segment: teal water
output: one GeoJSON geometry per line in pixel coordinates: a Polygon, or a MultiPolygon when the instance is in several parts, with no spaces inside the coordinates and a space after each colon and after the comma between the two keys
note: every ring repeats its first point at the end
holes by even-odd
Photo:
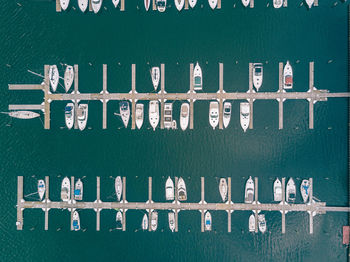
{"type": "MultiPolygon", "coordinates": [[[[2,198],[0,205],[0,261],[280,261],[346,261],[348,250],[342,244],[342,226],[348,224],[348,215],[331,213],[316,216],[314,220],[314,235],[308,234],[308,214],[290,212],[286,217],[286,234],[281,235],[281,215],[275,211],[266,213],[268,233],[251,235],[247,227],[249,212],[233,212],[232,217],[232,233],[227,233],[227,212],[213,212],[213,233],[200,233],[200,212],[181,211],[179,217],[179,233],[169,233],[165,211],[160,213],[158,232],[151,233],[139,230],[143,211],[127,211],[127,232],[108,231],[114,227],[114,211],[102,211],[101,216],[101,232],[95,232],[95,212],[90,210],[80,210],[81,222],[85,232],[70,232],[68,211],[50,210],[49,231],[44,231],[44,213],[40,210],[24,210],[24,231],[16,231],[16,184],[18,174],[25,177],[25,195],[34,192],[38,178],[50,175],[50,198],[58,201],[61,176],[86,177],[84,181],[85,197],[88,202],[96,199],[96,176],[101,176],[101,196],[103,201],[113,201],[113,181],[110,176],[127,176],[127,201],[147,201],[147,177],[153,176],[153,201],[162,201],[166,176],[183,176],[187,184],[189,201],[200,201],[200,176],[205,177],[206,202],[219,201],[218,178],[222,176],[232,176],[232,201],[243,202],[244,181],[250,175],[259,177],[259,202],[270,202],[272,198],[272,183],[276,176],[294,177],[299,185],[302,178],[314,177],[314,195],[329,205],[348,206],[348,100],[342,98],[316,103],[315,108],[315,130],[308,130],[308,103],[304,101],[286,101],[284,105],[284,130],[278,130],[278,104],[274,101],[258,101],[254,103],[254,129],[244,134],[239,125],[239,102],[233,102],[233,116],[229,129],[212,131],[208,122],[208,102],[196,101],[195,108],[194,130],[180,131],[150,130],[147,122],[141,131],[121,130],[121,121],[112,115],[118,106],[117,102],[108,102],[108,130],[102,130],[102,107],[100,102],[90,102],[88,129],[83,132],[62,130],[64,103],[54,102],[51,107],[51,131],[44,130],[40,119],[28,121],[10,120],[4,115],[0,116],[0,191],[2,198]]],[[[295,91],[308,90],[308,63],[315,60],[315,87],[333,92],[348,92],[348,13],[348,4],[337,1],[320,1],[320,6],[309,11],[291,0],[288,8],[276,10],[257,0],[254,9],[245,9],[236,1],[223,1],[221,10],[211,11],[205,1],[199,1],[196,10],[178,13],[173,7],[163,14],[144,12],[142,2],[126,1],[126,12],[115,11],[108,0],[100,15],[84,14],[72,9],[65,13],[56,14],[54,1],[19,1],[20,5],[8,0],[0,10],[0,51],[0,111],[6,111],[9,103],[42,103],[41,91],[7,91],[7,83],[40,83],[41,79],[28,73],[27,69],[42,73],[44,64],[64,63],[79,64],[79,77],[80,92],[99,92],[102,88],[102,63],[108,64],[108,92],[129,92],[131,85],[131,63],[137,64],[137,92],[148,92],[153,89],[149,76],[149,65],[164,63],[166,72],[166,92],[187,92],[189,80],[189,63],[199,60],[203,70],[205,91],[216,92],[218,88],[218,62],[224,63],[224,88],[226,92],[246,91],[248,87],[248,62],[264,61],[264,82],[261,91],[276,91],[278,84],[278,62],[290,59],[295,75],[295,91]]],[[[174,116],[178,119],[180,103],[176,101],[174,116]]]]}

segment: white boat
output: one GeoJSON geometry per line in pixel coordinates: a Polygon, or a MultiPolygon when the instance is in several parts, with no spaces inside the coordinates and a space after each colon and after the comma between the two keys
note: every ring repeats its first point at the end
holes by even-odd
{"type": "Polygon", "coordinates": [[[251,214],[249,218],[249,232],[255,232],[255,218],[254,214],[251,214]]]}
{"type": "Polygon", "coordinates": [[[80,178],[79,178],[75,184],[74,195],[75,200],[82,200],[83,198],[83,183],[80,178]]]}
{"type": "Polygon", "coordinates": [[[186,201],[187,199],[187,192],[185,183],[182,177],[181,176],[178,180],[177,188],[178,200],[181,201],[186,201]]]}
{"type": "Polygon", "coordinates": [[[174,185],[173,180],[169,177],[171,176],[169,176],[166,182],[165,187],[166,196],[166,200],[174,200],[174,185]]]}
{"type": "Polygon", "coordinates": [[[164,106],[164,128],[169,129],[173,127],[172,110],[172,103],[165,103],[164,106]]]}
{"type": "Polygon", "coordinates": [[[242,0],[242,5],[243,3],[244,7],[246,7],[250,4],[250,0],[242,0]]]}
{"type": "Polygon", "coordinates": [[[283,88],[286,89],[292,89],[293,87],[293,71],[292,67],[289,62],[288,60],[284,67],[283,74],[283,88]]]}
{"type": "Polygon", "coordinates": [[[137,128],[140,129],[141,129],[142,125],[143,125],[144,115],[144,104],[138,103],[136,105],[135,116],[136,120],[135,120],[137,128]]]}
{"type": "Polygon", "coordinates": [[[174,232],[175,228],[175,213],[173,212],[169,212],[168,215],[169,227],[172,232],[174,232]]]}
{"type": "Polygon", "coordinates": [[[151,100],[149,104],[149,121],[153,129],[154,130],[155,130],[159,122],[159,102],[156,100],[151,100]]]}
{"type": "Polygon", "coordinates": [[[64,11],[68,8],[70,0],[60,0],[60,5],[63,11],[64,11]]]}
{"type": "Polygon", "coordinates": [[[151,229],[152,231],[156,231],[157,230],[158,222],[158,212],[156,211],[152,211],[151,214],[151,229]]]}
{"type": "Polygon", "coordinates": [[[215,9],[217,5],[217,0],[208,0],[209,4],[211,8],[211,9],[215,9]]]}
{"type": "Polygon", "coordinates": [[[129,102],[127,101],[121,101],[119,104],[119,109],[121,118],[123,122],[125,128],[127,128],[130,117],[130,111],[129,102]]]}
{"type": "Polygon", "coordinates": [[[81,11],[84,12],[87,10],[88,4],[88,0],[78,0],[78,5],[81,11]]]}
{"type": "Polygon", "coordinates": [[[147,230],[149,225],[148,218],[147,214],[144,214],[142,221],[142,225],[141,226],[143,230],[147,230]]]}
{"type": "Polygon", "coordinates": [[[91,0],[91,3],[93,11],[95,14],[99,12],[101,8],[103,0],[91,0]]]}
{"type": "Polygon", "coordinates": [[[263,65],[260,63],[254,63],[253,66],[253,84],[257,91],[258,91],[262,84],[263,80],[263,65]]]}
{"type": "Polygon", "coordinates": [[[225,178],[220,178],[219,187],[219,191],[223,202],[225,202],[227,198],[227,192],[228,188],[227,183],[225,178]]]}
{"type": "Polygon", "coordinates": [[[208,210],[205,214],[205,231],[211,231],[212,229],[212,219],[211,215],[209,211],[208,210]]]}
{"type": "Polygon", "coordinates": [[[120,201],[122,194],[122,190],[123,186],[122,184],[122,180],[120,176],[117,176],[115,180],[115,189],[116,193],[117,201],[120,201]]]}
{"type": "Polygon", "coordinates": [[[262,233],[266,232],[266,224],[265,215],[263,214],[259,214],[258,217],[258,223],[259,231],[262,233]]]}
{"type": "Polygon", "coordinates": [[[185,1],[183,0],[174,0],[175,5],[178,11],[181,11],[184,5],[185,1]]]}
{"type": "Polygon", "coordinates": [[[144,0],[144,2],[145,10],[148,11],[149,9],[151,0],[144,0]]]}
{"type": "Polygon", "coordinates": [[[64,75],[64,79],[65,91],[68,92],[72,85],[74,78],[74,71],[73,66],[69,66],[69,64],[66,68],[64,75]]]}
{"type": "Polygon", "coordinates": [[[88,116],[88,104],[80,104],[78,105],[77,114],[77,118],[78,126],[81,131],[85,129],[86,127],[88,116]]]}
{"type": "Polygon", "coordinates": [[[287,184],[286,189],[286,201],[290,203],[294,203],[295,202],[296,194],[296,186],[294,181],[293,178],[290,178],[287,184]]]}
{"type": "Polygon", "coordinates": [[[227,128],[230,122],[231,116],[231,114],[232,106],[230,102],[225,102],[223,106],[223,124],[225,128],[227,128]]]}
{"type": "Polygon", "coordinates": [[[306,4],[307,4],[309,9],[311,8],[314,3],[314,0],[305,0],[306,4]]]}
{"type": "Polygon", "coordinates": [[[112,0],[112,2],[115,8],[117,8],[118,4],[119,4],[119,0],[112,0]]]}
{"type": "Polygon", "coordinates": [[[274,8],[281,8],[283,4],[283,0],[273,0],[273,4],[274,8]]]}
{"type": "Polygon", "coordinates": [[[248,129],[250,121],[250,107],[249,103],[243,102],[241,103],[240,104],[240,122],[241,126],[245,133],[247,129],[248,129]]]}
{"type": "Polygon", "coordinates": [[[193,82],[194,90],[202,90],[203,85],[202,73],[201,67],[199,66],[198,62],[197,62],[194,68],[193,75],[193,82]]]}
{"type": "Polygon", "coordinates": [[[68,129],[71,129],[73,127],[75,119],[75,108],[73,103],[68,103],[65,107],[65,123],[68,129]]]}
{"type": "Polygon", "coordinates": [[[166,9],[166,0],[156,0],[157,11],[158,10],[160,12],[164,12],[166,9]]]}
{"type": "Polygon", "coordinates": [[[209,116],[209,122],[213,129],[215,129],[217,127],[219,120],[219,103],[216,101],[212,101],[211,103],[210,101],[209,116]]]}
{"type": "Polygon", "coordinates": [[[38,193],[40,200],[43,200],[44,195],[46,190],[46,188],[44,180],[40,179],[39,181],[38,179],[38,183],[37,187],[38,193]]]}
{"type": "Polygon", "coordinates": [[[116,214],[116,229],[122,229],[123,218],[122,213],[122,212],[118,210],[116,214]]]}
{"type": "Polygon", "coordinates": [[[189,0],[189,6],[192,8],[194,8],[197,2],[197,0],[189,0]]]}
{"type": "Polygon", "coordinates": [[[79,213],[75,210],[73,213],[72,220],[73,230],[75,231],[79,231],[80,229],[80,220],[79,213]]]}
{"type": "Polygon", "coordinates": [[[254,200],[254,191],[255,187],[254,186],[254,182],[251,176],[250,176],[246,182],[245,189],[245,203],[252,203],[254,200]]]}
{"type": "Polygon", "coordinates": [[[35,112],[29,111],[13,111],[9,112],[3,112],[1,113],[7,114],[11,117],[21,119],[31,119],[36,118],[40,116],[40,114],[35,112]]]}
{"type": "Polygon", "coordinates": [[[306,203],[309,197],[309,192],[310,184],[309,180],[302,180],[301,187],[300,185],[300,190],[304,203],[306,203]]]}
{"type": "Polygon", "coordinates": [[[55,92],[57,88],[59,80],[59,74],[58,69],[56,65],[50,65],[49,70],[49,78],[51,87],[53,92],[55,92]]]}
{"type": "Polygon", "coordinates": [[[155,92],[156,91],[158,87],[160,80],[160,68],[158,67],[152,67],[151,71],[151,75],[152,83],[154,87],[155,92]]]}
{"type": "Polygon", "coordinates": [[[189,121],[189,112],[190,108],[188,103],[182,103],[180,113],[180,126],[183,131],[187,129],[189,121]]]}
{"type": "Polygon", "coordinates": [[[276,178],[276,180],[274,182],[273,187],[274,197],[274,201],[278,201],[276,202],[282,201],[282,185],[280,180],[278,179],[280,178],[276,178]]]}
{"type": "Polygon", "coordinates": [[[65,177],[62,182],[61,185],[61,200],[65,202],[68,202],[70,199],[70,181],[68,177],[65,177]]]}

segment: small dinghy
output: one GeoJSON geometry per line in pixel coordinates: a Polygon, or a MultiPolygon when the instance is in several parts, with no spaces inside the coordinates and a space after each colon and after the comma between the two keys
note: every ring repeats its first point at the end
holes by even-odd
{"type": "Polygon", "coordinates": [[[160,68],[158,67],[152,67],[151,71],[151,75],[152,83],[154,87],[155,92],[156,91],[158,87],[160,79],[160,68]]]}
{"type": "Polygon", "coordinates": [[[93,11],[95,14],[99,12],[101,8],[102,4],[102,0],[91,0],[91,3],[93,11]]]}
{"type": "Polygon", "coordinates": [[[117,200],[118,201],[122,200],[121,199],[122,193],[122,180],[120,176],[117,176],[115,180],[115,189],[117,200]]]}
{"type": "Polygon", "coordinates": [[[60,0],[60,5],[63,11],[64,11],[68,8],[70,0],[60,0]]]}
{"type": "Polygon", "coordinates": [[[230,102],[225,102],[223,106],[223,122],[224,128],[227,128],[230,122],[231,116],[231,110],[232,106],[230,102]]]}
{"type": "Polygon", "coordinates": [[[158,212],[156,211],[152,211],[151,214],[151,229],[152,231],[156,231],[157,230],[158,222],[158,212]]]}
{"type": "Polygon", "coordinates": [[[82,131],[86,128],[88,116],[88,104],[79,104],[77,112],[77,120],[79,129],[82,131]]]}
{"type": "Polygon", "coordinates": [[[287,184],[286,191],[286,201],[289,203],[293,203],[295,202],[296,194],[296,188],[295,183],[293,179],[294,178],[290,178],[287,184]]]}
{"type": "Polygon", "coordinates": [[[44,180],[40,179],[39,181],[38,179],[38,183],[37,188],[39,197],[41,201],[42,201],[45,194],[46,188],[44,180]]]}
{"type": "Polygon", "coordinates": [[[169,227],[172,232],[174,232],[175,228],[175,213],[173,212],[169,212],[168,215],[169,227]]]}
{"type": "Polygon", "coordinates": [[[73,127],[75,118],[75,107],[73,103],[68,103],[65,108],[65,123],[68,129],[71,129],[73,127]]]}
{"type": "Polygon", "coordinates": [[[197,0],[189,0],[189,6],[192,8],[194,8],[197,2],[197,0]]]}
{"type": "Polygon", "coordinates": [[[119,4],[119,0],[112,0],[112,2],[115,8],[117,8],[118,4],[119,4]]]}
{"type": "Polygon", "coordinates": [[[87,10],[88,4],[88,0],[78,0],[78,4],[80,9],[83,13],[87,10]]]}
{"type": "Polygon", "coordinates": [[[212,229],[212,219],[211,215],[209,211],[208,210],[205,214],[205,231],[211,231],[212,229]]]}
{"type": "Polygon", "coordinates": [[[258,224],[259,230],[261,233],[265,233],[266,231],[266,227],[267,229],[266,224],[265,216],[264,214],[260,214],[259,216],[258,214],[258,224]]]}
{"type": "Polygon", "coordinates": [[[142,226],[141,224],[142,230],[148,230],[149,222],[148,223],[148,218],[147,214],[144,214],[142,221],[142,226]]]}
{"type": "Polygon", "coordinates": [[[302,180],[301,186],[300,187],[300,191],[304,202],[305,204],[308,200],[309,196],[309,192],[310,184],[309,180],[302,180]]]}
{"type": "Polygon", "coordinates": [[[74,78],[74,71],[73,66],[69,66],[69,64],[66,68],[64,76],[64,82],[66,94],[68,92],[72,85],[74,78]]]}
{"type": "Polygon", "coordinates": [[[249,218],[249,232],[255,232],[255,218],[254,214],[251,214],[249,218]]]}
{"type": "Polygon", "coordinates": [[[225,178],[220,178],[219,187],[219,191],[223,202],[225,202],[227,198],[227,192],[228,188],[227,183],[225,178]]]}
{"type": "Polygon", "coordinates": [[[184,5],[185,1],[186,0],[174,0],[175,5],[178,11],[181,11],[184,5]]]}
{"type": "Polygon", "coordinates": [[[120,230],[121,228],[122,230],[123,219],[122,212],[118,210],[116,214],[116,229],[120,230]]]}
{"type": "Polygon", "coordinates": [[[240,104],[240,122],[241,126],[245,133],[247,129],[248,129],[250,121],[250,107],[249,103],[243,102],[241,103],[240,104]]]}
{"type": "Polygon", "coordinates": [[[142,129],[141,128],[143,124],[144,116],[144,104],[138,103],[136,105],[135,115],[136,117],[135,123],[136,121],[136,125],[138,129],[142,129]]]}
{"type": "Polygon", "coordinates": [[[211,103],[210,101],[209,116],[209,122],[212,128],[215,129],[217,127],[219,118],[219,103],[216,101],[212,101],[211,103]]]}
{"type": "Polygon", "coordinates": [[[289,62],[288,60],[285,66],[284,65],[283,76],[283,88],[286,89],[292,89],[293,87],[293,71],[292,67],[289,62]]]}
{"type": "Polygon", "coordinates": [[[59,74],[58,69],[56,65],[50,65],[49,70],[49,78],[52,91],[55,92],[57,88],[59,80],[59,74]]]}
{"type": "Polygon", "coordinates": [[[75,182],[74,196],[75,200],[80,200],[80,202],[83,198],[83,184],[81,180],[82,179],[78,179],[76,183],[75,182]]]}
{"type": "Polygon", "coordinates": [[[216,8],[217,4],[217,0],[208,0],[209,4],[212,10],[213,9],[214,10],[216,8]]]}
{"type": "Polygon", "coordinates": [[[61,200],[65,202],[68,202],[70,199],[70,181],[68,177],[66,177],[62,180],[61,187],[61,200]]]}
{"type": "Polygon", "coordinates": [[[165,186],[166,200],[174,200],[174,185],[173,180],[169,177],[171,176],[169,176],[166,182],[165,186]]]}
{"type": "Polygon", "coordinates": [[[274,201],[280,202],[281,200],[282,202],[282,185],[280,180],[278,179],[280,178],[276,178],[276,180],[275,180],[273,185],[274,197],[274,201]]]}
{"type": "Polygon", "coordinates": [[[35,112],[29,111],[13,111],[9,112],[2,112],[3,114],[7,114],[11,117],[21,119],[31,119],[36,118],[40,116],[40,114],[35,112]]]}
{"type": "Polygon", "coordinates": [[[79,213],[75,210],[73,213],[73,218],[72,222],[73,230],[75,231],[79,231],[80,229],[80,220],[79,213]]]}
{"type": "Polygon", "coordinates": [[[189,112],[190,108],[188,103],[182,103],[180,113],[180,126],[183,131],[187,129],[189,121],[189,112]]]}
{"type": "Polygon", "coordinates": [[[281,8],[283,4],[283,0],[273,0],[273,7],[276,8],[281,8]]]}
{"type": "Polygon", "coordinates": [[[246,7],[250,4],[250,0],[242,0],[242,3],[244,7],[246,7]]]}
{"type": "Polygon", "coordinates": [[[145,10],[148,11],[149,9],[151,0],[144,0],[144,2],[145,10]]]}

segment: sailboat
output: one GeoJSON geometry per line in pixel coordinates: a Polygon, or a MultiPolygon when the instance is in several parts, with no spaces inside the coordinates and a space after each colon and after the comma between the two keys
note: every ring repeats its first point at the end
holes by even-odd
{"type": "Polygon", "coordinates": [[[307,4],[309,9],[311,8],[314,3],[314,0],[305,0],[306,4],[307,4]]]}
{"type": "Polygon", "coordinates": [[[125,128],[127,128],[130,117],[130,111],[129,102],[127,101],[121,101],[119,104],[119,109],[121,118],[123,122],[125,128]]]}
{"type": "Polygon", "coordinates": [[[158,222],[158,212],[156,211],[152,211],[151,214],[151,227],[152,231],[156,231],[157,230],[158,222]]]}
{"type": "Polygon", "coordinates": [[[86,127],[88,116],[88,104],[79,104],[77,112],[77,118],[78,126],[81,131],[85,129],[86,127]]]}
{"type": "Polygon", "coordinates": [[[138,129],[142,129],[141,128],[143,124],[144,116],[144,104],[138,103],[136,105],[135,119],[136,125],[138,129]]]}
{"type": "Polygon", "coordinates": [[[74,109],[75,107],[73,103],[68,103],[65,108],[65,123],[68,129],[71,129],[73,127],[75,118],[75,111],[74,109]]]}
{"type": "Polygon", "coordinates": [[[87,10],[88,4],[88,0],[78,0],[78,5],[80,9],[83,13],[87,10]]]}
{"type": "Polygon", "coordinates": [[[151,72],[152,83],[155,91],[157,90],[159,84],[160,78],[160,68],[158,67],[152,67],[151,72]]]}
{"type": "Polygon", "coordinates": [[[310,184],[309,180],[302,180],[301,187],[300,185],[300,190],[304,203],[306,203],[309,197],[309,192],[310,184]]]}
{"type": "Polygon", "coordinates": [[[70,0],[60,0],[60,5],[63,11],[64,9],[64,11],[68,8],[70,0]]]}
{"type": "Polygon", "coordinates": [[[147,230],[148,229],[149,221],[148,223],[148,218],[147,214],[144,214],[142,221],[142,225],[141,226],[143,230],[147,230]]]}
{"type": "Polygon", "coordinates": [[[149,9],[151,0],[144,0],[144,2],[145,10],[148,11],[149,9]]]}
{"type": "Polygon", "coordinates": [[[169,227],[172,232],[174,232],[175,228],[175,213],[173,212],[169,212],[168,215],[169,227]]]}
{"type": "Polygon", "coordinates": [[[44,180],[40,179],[39,181],[38,179],[38,183],[37,187],[40,200],[43,200],[44,195],[46,190],[46,188],[44,180]]]}
{"type": "Polygon", "coordinates": [[[214,10],[216,8],[217,4],[217,0],[208,0],[209,4],[212,10],[213,9],[214,10]]]}
{"type": "Polygon", "coordinates": [[[120,176],[117,176],[115,180],[115,192],[116,190],[117,201],[120,201],[122,193],[122,180],[120,176]]]}
{"type": "Polygon", "coordinates": [[[223,202],[225,202],[226,201],[228,188],[227,183],[225,178],[220,178],[219,187],[219,191],[223,202]]]}
{"type": "Polygon", "coordinates": [[[118,4],[119,4],[119,0],[112,0],[112,2],[115,8],[117,8],[118,4]]]}
{"type": "Polygon", "coordinates": [[[9,112],[2,112],[3,114],[7,114],[11,117],[21,119],[31,119],[36,118],[40,116],[40,114],[35,112],[29,111],[13,111],[9,112]]]}
{"type": "Polygon", "coordinates": [[[58,69],[56,65],[50,65],[49,70],[49,78],[51,87],[53,92],[55,92],[57,88],[59,80],[59,74],[58,69]]]}
{"type": "Polygon", "coordinates": [[[68,65],[66,68],[64,76],[64,79],[65,91],[68,92],[72,85],[74,78],[74,71],[73,66],[68,65]]]}
{"type": "Polygon", "coordinates": [[[184,5],[185,1],[186,0],[174,0],[175,5],[178,11],[181,11],[184,5]]]}
{"type": "Polygon", "coordinates": [[[194,8],[197,2],[197,0],[189,0],[189,6],[192,8],[194,8]]]}

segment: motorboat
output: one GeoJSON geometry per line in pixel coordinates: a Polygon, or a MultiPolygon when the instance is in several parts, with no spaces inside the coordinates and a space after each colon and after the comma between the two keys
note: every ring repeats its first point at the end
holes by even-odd
{"type": "Polygon", "coordinates": [[[274,197],[274,201],[278,201],[276,202],[282,201],[282,185],[280,180],[278,179],[280,178],[276,178],[276,180],[274,182],[273,187],[274,197]]]}
{"type": "Polygon", "coordinates": [[[144,116],[144,104],[138,103],[136,105],[135,119],[136,125],[138,129],[142,129],[141,128],[143,124],[144,116]]]}
{"type": "Polygon", "coordinates": [[[255,215],[253,214],[251,214],[249,218],[249,232],[255,232],[255,215]]]}
{"type": "Polygon", "coordinates": [[[151,100],[149,104],[149,121],[153,129],[154,130],[155,130],[159,122],[159,104],[158,100],[151,100]]]}
{"type": "Polygon", "coordinates": [[[294,181],[293,178],[290,178],[287,184],[286,191],[286,201],[289,203],[294,203],[296,198],[296,186],[294,181]]]}
{"type": "Polygon", "coordinates": [[[72,224],[74,232],[75,231],[79,231],[81,227],[80,226],[80,220],[79,213],[75,210],[73,213],[72,220],[72,224]]]}
{"type": "Polygon", "coordinates": [[[211,9],[215,9],[217,5],[217,0],[208,0],[209,4],[211,8],[211,9]]]}
{"type": "Polygon", "coordinates": [[[70,0],[60,0],[60,5],[63,11],[64,11],[68,8],[70,0]]]}
{"type": "Polygon", "coordinates": [[[65,123],[68,129],[71,129],[73,127],[75,119],[75,107],[73,103],[68,103],[65,107],[65,123]]]}
{"type": "Polygon", "coordinates": [[[115,180],[115,189],[116,193],[117,201],[120,201],[121,200],[122,192],[123,185],[122,184],[122,180],[120,176],[117,176],[115,180]]]}
{"type": "Polygon", "coordinates": [[[205,214],[205,231],[211,231],[212,229],[212,219],[211,215],[209,211],[208,210],[205,214]]]}
{"type": "Polygon", "coordinates": [[[250,4],[250,0],[242,0],[242,5],[243,3],[244,7],[246,7],[250,4]]]}
{"type": "Polygon", "coordinates": [[[259,214],[258,217],[258,226],[259,230],[261,233],[265,233],[266,231],[266,224],[265,215],[263,214],[259,214]]]}
{"type": "Polygon", "coordinates": [[[78,5],[80,9],[83,13],[87,10],[88,4],[88,0],[78,0],[78,5]]]}
{"type": "Polygon", "coordinates": [[[68,177],[65,177],[62,182],[61,185],[61,200],[65,202],[68,202],[70,199],[70,181],[68,177]]]}
{"type": "Polygon", "coordinates": [[[254,182],[251,176],[250,176],[246,182],[245,189],[245,203],[253,203],[254,199],[254,182]]]}
{"type": "Polygon", "coordinates": [[[305,204],[308,200],[309,196],[309,192],[310,184],[309,180],[302,180],[301,186],[300,187],[300,191],[304,202],[305,204]]]}
{"type": "Polygon", "coordinates": [[[118,4],[119,4],[119,0],[112,0],[112,2],[115,8],[117,8],[118,4]]]}
{"type": "Polygon", "coordinates": [[[220,178],[219,187],[220,196],[221,196],[223,202],[225,202],[227,198],[228,186],[225,178],[220,178]]]}
{"type": "Polygon", "coordinates": [[[263,80],[263,67],[262,63],[254,63],[253,66],[253,84],[257,91],[258,91],[262,84],[263,80]]]}
{"type": "Polygon", "coordinates": [[[306,4],[307,4],[309,9],[311,8],[314,3],[314,0],[305,0],[306,4]]]}
{"type": "Polygon", "coordinates": [[[151,229],[152,231],[156,231],[157,230],[158,222],[158,212],[156,211],[152,211],[151,214],[151,229]]]}
{"type": "Polygon", "coordinates": [[[91,3],[93,11],[95,14],[99,12],[101,8],[103,0],[91,0],[91,3]]]}
{"type": "Polygon", "coordinates": [[[172,110],[173,104],[171,103],[164,103],[164,128],[169,129],[173,127],[172,110]]]}
{"type": "Polygon", "coordinates": [[[75,184],[74,195],[75,200],[80,200],[80,202],[83,198],[83,183],[80,178],[79,178],[75,184]]]}
{"type": "Polygon", "coordinates": [[[13,111],[9,112],[2,112],[3,114],[7,114],[11,117],[21,119],[31,119],[36,118],[40,116],[40,114],[35,112],[29,111],[13,111]]]}
{"type": "Polygon", "coordinates": [[[183,0],[174,0],[175,5],[178,11],[181,11],[184,5],[185,1],[183,0]]]}
{"type": "Polygon", "coordinates": [[[42,201],[45,194],[46,188],[44,180],[40,179],[41,180],[38,180],[37,188],[40,201],[41,199],[42,201]]]}
{"type": "Polygon", "coordinates": [[[182,177],[181,176],[178,180],[177,188],[178,200],[181,201],[186,201],[187,199],[187,192],[185,183],[182,177]]]}
{"type": "Polygon", "coordinates": [[[174,232],[175,228],[175,213],[173,212],[169,212],[168,215],[169,227],[172,232],[174,232]]]}
{"type": "Polygon", "coordinates": [[[64,75],[64,79],[65,91],[68,92],[72,85],[74,78],[74,71],[73,66],[68,65],[66,68],[64,75]]]}
{"type": "Polygon", "coordinates": [[[149,225],[148,218],[147,214],[144,214],[142,221],[142,226],[141,224],[142,230],[147,230],[149,225]]]}
{"type": "Polygon", "coordinates": [[[273,7],[276,8],[281,8],[283,4],[283,0],[273,0],[273,7]]]}
{"type": "Polygon", "coordinates": [[[152,83],[155,91],[156,91],[159,85],[160,79],[160,68],[158,67],[152,67],[151,69],[151,73],[152,83]]]}
{"type": "Polygon", "coordinates": [[[215,129],[217,127],[219,118],[219,103],[216,101],[212,101],[211,103],[210,101],[209,114],[209,122],[213,129],[215,129]]]}
{"type": "Polygon", "coordinates": [[[248,129],[250,121],[250,107],[249,103],[245,102],[241,102],[243,103],[240,103],[240,122],[241,126],[245,133],[247,129],[248,129]]]}
{"type": "Polygon", "coordinates": [[[52,91],[55,92],[57,88],[59,80],[59,74],[58,69],[56,65],[50,65],[49,70],[49,78],[52,91]]]}
{"type": "Polygon", "coordinates": [[[286,89],[292,89],[293,87],[293,71],[292,67],[289,62],[288,60],[284,67],[283,72],[283,88],[286,89]]]}
{"type": "Polygon", "coordinates": [[[202,90],[203,87],[202,70],[198,63],[199,62],[197,62],[194,68],[193,75],[193,84],[194,90],[202,90]]]}
{"type": "Polygon", "coordinates": [[[157,11],[158,10],[160,12],[164,12],[166,9],[166,0],[156,0],[157,11]]]}
{"type": "Polygon", "coordinates": [[[194,8],[197,2],[197,0],[189,0],[189,6],[192,8],[194,8]]]}
{"type": "Polygon", "coordinates": [[[145,10],[148,11],[149,9],[151,0],[144,0],[144,2],[145,10]]]}
{"type": "Polygon", "coordinates": [[[189,113],[190,107],[188,103],[182,103],[180,113],[180,126],[183,131],[187,129],[189,121],[189,113]]]}
{"type": "Polygon", "coordinates": [[[130,117],[130,111],[129,102],[127,101],[121,101],[119,104],[119,109],[121,118],[123,122],[125,128],[127,128],[130,117]]]}
{"type": "Polygon", "coordinates": [[[123,216],[121,211],[119,209],[116,214],[116,229],[122,229],[123,220],[123,216]]]}
{"type": "Polygon", "coordinates": [[[166,182],[165,186],[166,200],[174,200],[174,185],[173,180],[169,177],[171,176],[169,176],[166,182]]]}
{"type": "Polygon", "coordinates": [[[230,122],[231,116],[232,104],[229,102],[225,102],[223,106],[223,122],[224,128],[227,128],[230,122]]]}
{"type": "Polygon", "coordinates": [[[88,116],[88,104],[80,104],[78,105],[77,114],[77,118],[78,126],[81,131],[85,129],[86,127],[88,116]]]}

